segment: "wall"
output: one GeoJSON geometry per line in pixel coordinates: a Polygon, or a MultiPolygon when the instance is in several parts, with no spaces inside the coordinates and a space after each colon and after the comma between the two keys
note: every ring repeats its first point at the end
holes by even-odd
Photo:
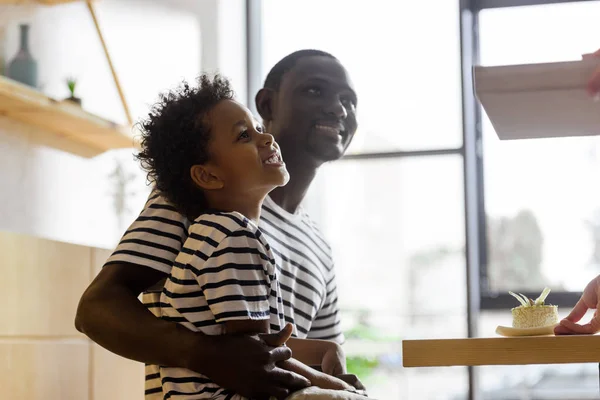
{"type": "MultiPolygon", "coordinates": [[[[133,158],[131,150],[111,151],[90,160],[34,144],[28,128],[0,118],[0,230],[20,232],[57,240],[93,246],[112,247],[143,205],[148,192],[144,175],[133,158]]],[[[201,69],[202,50],[224,45],[209,25],[206,37],[200,28],[201,19],[198,12],[167,1],[144,2],[137,0],[105,0],[96,3],[97,15],[135,121],[144,117],[160,92],[177,84],[183,79],[193,81],[201,69]],[[205,47],[201,37],[211,38],[205,47]]],[[[4,53],[8,60],[17,52],[19,22],[31,23],[30,49],[38,62],[40,91],[60,100],[68,96],[65,80],[70,75],[79,79],[77,90],[86,110],[122,124],[126,119],[93,23],[83,1],[54,7],[20,7],[0,6],[0,20],[5,28],[4,53]]],[[[223,56],[206,62],[215,68],[224,61],[223,56]]]]}
{"type": "MultiPolygon", "coordinates": [[[[58,399],[97,400],[141,399],[143,395],[143,365],[116,356],[92,343],[73,328],[76,307],[82,292],[97,273],[124,230],[140,211],[148,193],[144,175],[133,158],[132,150],[111,151],[89,160],[40,145],[35,139],[38,131],[0,116],[0,282],[0,288],[6,300],[0,312],[0,388],[14,400],[58,399]]],[[[143,117],[160,92],[186,79],[192,82],[201,70],[218,71],[231,78],[241,100],[245,101],[245,2],[236,0],[156,0],[152,2],[137,0],[103,0],[95,3],[98,17],[134,119],[143,117]]],[[[47,95],[60,99],[69,96],[64,81],[69,75],[79,78],[77,93],[88,111],[120,123],[125,122],[125,116],[91,19],[84,4],[80,2],[52,7],[0,6],[0,58],[11,59],[17,50],[19,22],[32,23],[30,49],[38,61],[40,88],[47,95]]]]}
{"type": "Polygon", "coordinates": [[[128,400],[142,397],[144,377],[143,365],[117,356],[94,344],[74,329],[73,320],[79,297],[91,279],[98,271],[109,254],[107,250],[48,240],[14,233],[0,232],[0,290],[3,294],[4,304],[0,311],[0,385],[4,398],[15,400],[69,399],[86,400],[128,400]]]}

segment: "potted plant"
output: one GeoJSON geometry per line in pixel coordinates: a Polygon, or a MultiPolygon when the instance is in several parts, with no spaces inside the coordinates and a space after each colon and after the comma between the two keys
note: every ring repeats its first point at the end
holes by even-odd
{"type": "Polygon", "coordinates": [[[66,79],[66,82],[70,93],[70,97],[66,99],[73,102],[74,102],[81,106],[82,101],[81,98],[79,98],[75,96],[75,90],[77,82],[75,78],[71,77],[70,77],[66,79]]]}

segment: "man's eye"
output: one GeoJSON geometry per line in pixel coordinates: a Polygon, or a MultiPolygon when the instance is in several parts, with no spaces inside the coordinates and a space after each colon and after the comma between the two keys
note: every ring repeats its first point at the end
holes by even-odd
{"type": "Polygon", "coordinates": [[[322,94],[320,88],[316,87],[310,87],[306,90],[309,94],[317,96],[322,94]]]}
{"type": "Polygon", "coordinates": [[[356,104],[354,100],[346,97],[347,98],[342,98],[341,101],[344,106],[349,108],[352,107],[352,108],[356,107],[356,104]]]}
{"type": "Polygon", "coordinates": [[[265,132],[265,128],[263,126],[259,125],[256,127],[256,131],[260,133],[264,133],[265,132]]]}

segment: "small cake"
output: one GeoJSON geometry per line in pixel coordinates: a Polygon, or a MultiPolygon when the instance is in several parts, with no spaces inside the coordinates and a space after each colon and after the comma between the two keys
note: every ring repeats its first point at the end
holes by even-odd
{"type": "Polygon", "coordinates": [[[512,325],[515,328],[537,328],[551,326],[559,323],[558,307],[553,305],[546,305],[545,300],[550,292],[550,288],[545,288],[540,296],[535,300],[530,299],[523,295],[510,292],[509,293],[517,299],[521,304],[521,305],[512,309],[513,320],[512,325]]]}

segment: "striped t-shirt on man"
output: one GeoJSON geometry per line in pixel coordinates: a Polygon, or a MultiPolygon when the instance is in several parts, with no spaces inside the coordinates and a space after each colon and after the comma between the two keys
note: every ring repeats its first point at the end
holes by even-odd
{"type": "MultiPolygon", "coordinates": [[[[189,329],[209,335],[225,335],[224,322],[235,320],[269,320],[271,331],[279,331],[284,325],[283,305],[273,253],[257,226],[238,212],[205,214],[199,217],[189,228],[189,235],[175,261],[171,274],[166,282],[160,298],[160,312],[161,318],[182,324],[189,329]]],[[[160,367],[159,371],[164,399],[184,398],[226,400],[243,398],[224,389],[204,376],[185,369],[160,367]]]]}
{"type": "MultiPolygon", "coordinates": [[[[270,246],[276,262],[284,309],[285,321],[294,324],[297,330],[297,337],[332,340],[339,343],[343,342],[343,336],[341,331],[334,266],[330,247],[314,223],[301,208],[294,214],[288,213],[267,196],[263,205],[259,227],[270,246]]],[[[140,215],[125,233],[116,249],[105,265],[120,263],[126,263],[149,267],[169,274],[174,261],[187,237],[189,221],[180,214],[159,195],[152,193],[140,215]]],[[[160,374],[157,366],[149,365],[146,368],[146,400],[162,398],[160,374]]],[[[160,312],[160,291],[162,287],[144,294],[143,302],[157,317],[160,312]]]]}

